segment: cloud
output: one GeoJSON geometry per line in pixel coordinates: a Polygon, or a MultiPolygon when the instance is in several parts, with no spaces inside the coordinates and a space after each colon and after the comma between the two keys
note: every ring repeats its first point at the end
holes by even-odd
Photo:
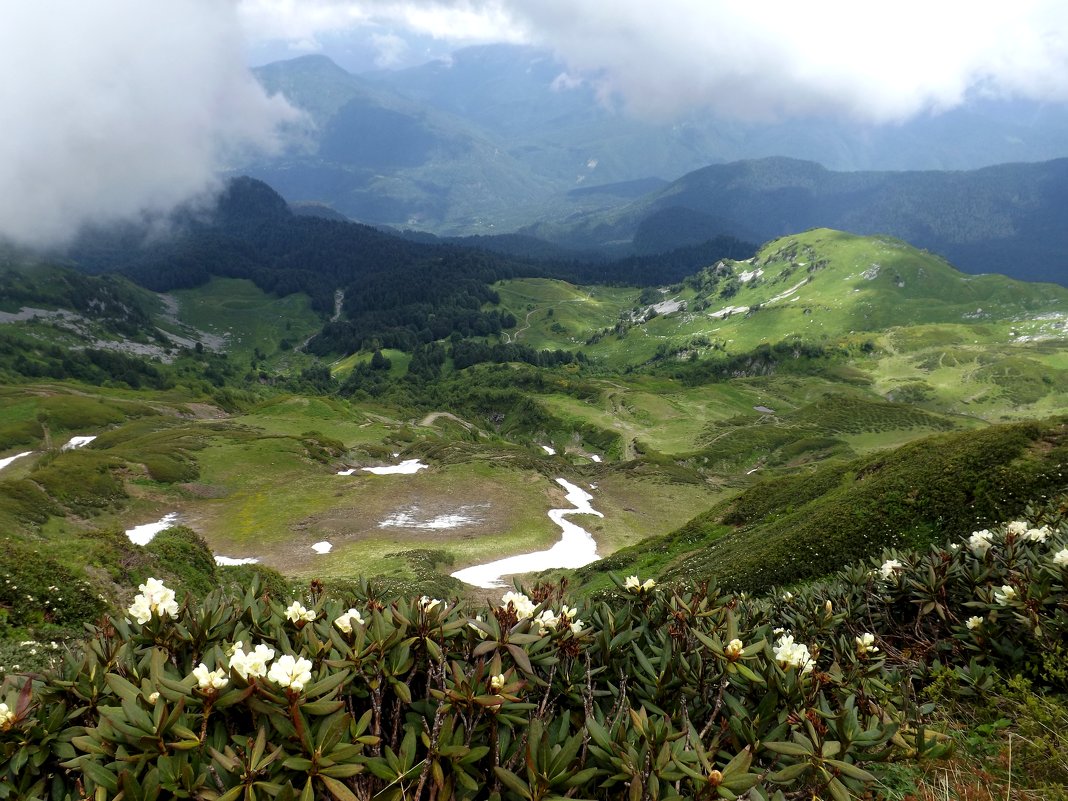
{"type": "Polygon", "coordinates": [[[372,44],[376,51],[375,62],[376,66],[386,69],[397,66],[402,63],[403,59],[409,48],[408,43],[401,37],[391,33],[383,34],[374,33],[371,37],[372,44]]]}
{"type": "Polygon", "coordinates": [[[901,121],[916,115],[955,107],[975,95],[1008,96],[1062,102],[1068,99],[1068,5],[1061,0],[899,0],[893,4],[835,0],[806,3],[778,0],[661,0],[654,5],[645,0],[378,0],[306,0],[301,3],[272,0],[243,0],[242,8],[249,17],[286,19],[291,31],[311,27],[321,34],[333,24],[385,26],[460,43],[499,41],[520,42],[550,47],[566,65],[568,76],[597,84],[603,96],[617,96],[632,112],[666,118],[698,107],[751,120],[829,114],[877,123],[901,121]]]}
{"type": "Polygon", "coordinates": [[[274,149],[280,145],[279,126],[298,115],[281,97],[269,98],[251,76],[243,60],[243,41],[233,5],[215,0],[183,0],[171,3],[144,3],[133,0],[36,0],[32,3],[5,3],[0,13],[0,107],[5,110],[0,155],[0,236],[30,246],[62,244],[87,223],[100,224],[163,212],[213,189],[219,172],[250,149],[274,149]]]}

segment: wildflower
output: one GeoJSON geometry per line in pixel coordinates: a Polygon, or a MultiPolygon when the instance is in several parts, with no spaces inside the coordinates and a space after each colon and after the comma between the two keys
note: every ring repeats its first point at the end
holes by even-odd
{"type": "Polygon", "coordinates": [[[994,597],[997,603],[1001,605],[1007,605],[1017,598],[1017,592],[1011,585],[1007,585],[1002,585],[1001,589],[994,592],[994,597]]]}
{"type": "Polygon", "coordinates": [[[641,583],[639,579],[636,575],[631,575],[626,578],[624,582],[624,589],[633,592],[638,592],[641,586],[641,583]]]}
{"type": "Polygon", "coordinates": [[[341,631],[346,634],[352,633],[352,623],[354,622],[362,626],[365,622],[358,610],[354,608],[350,608],[349,610],[334,620],[334,625],[341,631]]]}
{"type": "Polygon", "coordinates": [[[973,532],[970,536],[968,542],[969,546],[974,553],[979,556],[984,556],[993,544],[992,540],[993,536],[989,530],[984,529],[973,532]]]}
{"type": "Polygon", "coordinates": [[[511,591],[502,596],[501,608],[506,609],[511,605],[516,615],[520,620],[533,617],[537,605],[524,594],[511,591]]]}
{"type": "Polygon", "coordinates": [[[983,622],[983,618],[979,616],[972,616],[967,619],[965,624],[968,629],[973,631],[981,626],[983,622]]]}
{"type": "Polygon", "coordinates": [[[829,599],[824,603],[824,608],[825,614],[829,616],[829,615],[833,614],[833,602],[829,599]]]}
{"type": "Polygon", "coordinates": [[[11,727],[16,715],[11,711],[6,703],[0,703],[0,730],[5,730],[11,727]]]}
{"type": "Polygon", "coordinates": [[[420,607],[424,612],[428,613],[439,605],[443,603],[440,599],[433,599],[428,596],[424,595],[419,598],[420,607]]]}
{"type": "Polygon", "coordinates": [[[203,690],[212,690],[216,691],[223,688],[228,684],[229,680],[226,676],[226,671],[220,668],[210,672],[205,663],[201,662],[193,671],[193,675],[197,678],[199,688],[203,690]]]}
{"type": "Polygon", "coordinates": [[[724,650],[728,658],[733,661],[739,658],[744,647],[743,642],[739,639],[735,638],[730,641],[724,650]]]}
{"type": "Polygon", "coordinates": [[[505,684],[505,678],[504,674],[497,674],[490,679],[490,687],[493,692],[498,693],[501,691],[505,684]]]}
{"type": "Polygon", "coordinates": [[[140,625],[146,624],[155,612],[159,617],[168,616],[176,616],[179,610],[174,591],[168,588],[160,581],[154,578],[150,578],[139,586],[140,593],[134,597],[134,601],[127,611],[140,625]]]}
{"type": "Polygon", "coordinates": [[[1006,533],[1018,536],[1024,535],[1030,527],[1027,521],[1017,520],[1009,523],[1006,528],[1006,533]]]}
{"type": "MultiPolygon", "coordinates": [[[[274,658],[275,651],[265,644],[260,643],[253,651],[246,653],[236,647],[229,660],[229,667],[234,670],[244,679],[263,677],[268,674],[267,663],[274,658]]],[[[240,641],[235,645],[241,645],[240,641]]]]}
{"type": "Polygon", "coordinates": [[[655,588],[656,584],[654,580],[650,578],[645,581],[641,586],[641,590],[644,592],[648,592],[655,588]]]}
{"type": "Polygon", "coordinates": [[[784,634],[786,630],[782,627],[777,627],[773,629],[773,634],[778,635],[784,634]]]}
{"type": "Polygon", "coordinates": [[[571,632],[575,635],[579,635],[583,631],[584,627],[583,621],[579,619],[575,619],[569,626],[571,632]]]}
{"type": "Polygon", "coordinates": [[[295,658],[291,655],[287,654],[280,657],[272,666],[267,678],[281,687],[291,689],[296,692],[301,692],[305,686],[312,680],[311,672],[312,662],[303,658],[295,658]]]}
{"type": "Polygon", "coordinates": [[[157,690],[148,696],[148,702],[154,704],[158,701],[160,694],[157,690]]]}
{"type": "Polygon", "coordinates": [[[811,672],[814,667],[811,654],[806,644],[795,643],[792,635],[783,635],[777,643],[773,651],[776,659],[784,669],[788,667],[798,668],[803,674],[811,672]]]}
{"type": "Polygon", "coordinates": [[[545,636],[551,629],[555,630],[559,622],[559,618],[550,610],[544,610],[534,618],[534,621],[539,624],[539,636],[545,636]]]}
{"type": "Polygon", "coordinates": [[[578,615],[578,610],[574,607],[570,607],[566,605],[561,605],[560,616],[561,618],[565,617],[571,620],[577,619],[578,615]]]}
{"type": "Polygon", "coordinates": [[[1040,543],[1045,543],[1050,535],[1050,531],[1047,525],[1040,528],[1033,528],[1029,529],[1023,534],[1023,538],[1028,541],[1040,543]]]}
{"type": "Polygon", "coordinates": [[[794,597],[793,593],[787,591],[782,594],[782,600],[787,603],[790,603],[794,597]]]}
{"type": "Polygon", "coordinates": [[[959,543],[952,543],[950,544],[949,545],[949,549],[954,552],[958,551],[961,547],[959,543]]]}
{"type": "Polygon", "coordinates": [[[1068,566],[1068,547],[1065,547],[1053,555],[1053,562],[1055,565],[1063,567],[1068,566]]]}
{"type": "Polygon", "coordinates": [[[879,570],[879,573],[883,581],[890,581],[896,571],[903,569],[903,565],[899,560],[893,559],[889,559],[882,564],[879,570]]]}
{"type": "Polygon", "coordinates": [[[294,601],[286,610],[286,615],[289,620],[295,624],[303,622],[310,622],[316,620],[317,614],[315,611],[306,609],[299,601],[294,601]]]}
{"type": "Polygon", "coordinates": [[[875,638],[873,634],[867,632],[855,638],[856,646],[858,655],[878,652],[880,649],[874,645],[875,638]]]}

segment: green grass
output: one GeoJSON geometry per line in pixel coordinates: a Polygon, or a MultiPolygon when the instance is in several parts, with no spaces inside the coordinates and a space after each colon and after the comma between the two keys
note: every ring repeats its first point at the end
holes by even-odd
{"type": "Polygon", "coordinates": [[[301,292],[280,298],[266,294],[249,280],[213,277],[207,284],[194,289],[178,290],[173,293],[179,300],[178,320],[188,325],[226,339],[226,349],[237,362],[251,360],[257,349],[275,364],[301,365],[308,360],[297,351],[280,349],[281,340],[288,340],[295,349],[322,326],[322,320],[310,309],[310,299],[301,292]]]}

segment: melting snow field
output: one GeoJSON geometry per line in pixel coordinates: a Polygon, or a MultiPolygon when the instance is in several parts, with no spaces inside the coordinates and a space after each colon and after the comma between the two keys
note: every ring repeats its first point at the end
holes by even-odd
{"type": "Polygon", "coordinates": [[[456,571],[452,576],[474,586],[482,588],[497,588],[506,586],[502,577],[506,575],[539,571],[557,567],[570,568],[582,567],[599,559],[593,537],[587,531],[563,518],[576,514],[590,514],[603,517],[602,513],[589,506],[593,496],[562,478],[556,478],[557,483],[567,491],[566,499],[574,508],[549,510],[548,517],[563,530],[561,539],[548,550],[518,555],[456,571]]]}
{"type": "Polygon", "coordinates": [[[32,454],[32,451],[28,451],[0,459],[0,470],[4,469],[10,464],[16,460],[32,454]]]}
{"type": "Polygon", "coordinates": [[[96,439],[96,436],[90,435],[88,436],[73,436],[68,442],[62,446],[60,450],[64,451],[83,447],[96,439]]]}
{"type": "Polygon", "coordinates": [[[364,467],[359,469],[378,475],[399,474],[413,474],[422,469],[428,468],[428,465],[422,463],[417,459],[403,460],[399,465],[376,467],[364,467]]]}
{"type": "Polygon", "coordinates": [[[461,506],[457,512],[438,515],[430,518],[421,519],[417,517],[419,509],[414,507],[396,512],[377,524],[379,528],[401,528],[425,530],[440,530],[456,528],[480,522],[480,518],[468,514],[469,510],[479,508],[488,508],[490,504],[479,504],[474,506],[461,506]]]}
{"type": "Polygon", "coordinates": [[[311,546],[313,550],[317,553],[321,554],[325,554],[329,553],[332,549],[332,544],[326,541],[322,541],[316,543],[311,546]]]}
{"type": "Polygon", "coordinates": [[[258,558],[251,557],[245,558],[234,558],[215,554],[214,559],[217,565],[224,566],[237,566],[251,564],[255,564],[259,562],[258,558]]]}
{"type": "Polygon", "coordinates": [[[153,523],[144,524],[124,531],[132,543],[143,546],[148,544],[156,535],[162,531],[175,525],[178,517],[178,513],[169,513],[159,520],[153,523]]]}

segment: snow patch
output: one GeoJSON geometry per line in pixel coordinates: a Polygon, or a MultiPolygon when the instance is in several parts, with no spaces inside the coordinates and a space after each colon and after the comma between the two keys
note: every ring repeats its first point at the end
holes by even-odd
{"type": "Polygon", "coordinates": [[[546,454],[551,455],[555,455],[556,453],[555,449],[549,446],[545,445],[539,446],[544,450],[546,454]]]}
{"type": "Polygon", "coordinates": [[[807,279],[797,284],[793,287],[774,297],[767,301],[768,304],[777,302],[785,299],[796,292],[807,283],[807,279]]]}
{"type": "Polygon", "coordinates": [[[83,447],[97,438],[96,436],[89,435],[91,436],[73,436],[68,442],[62,446],[60,450],[64,451],[83,447]]]}
{"type": "Polygon", "coordinates": [[[596,454],[592,454],[590,458],[595,462],[599,463],[602,461],[602,457],[600,455],[596,454]]]}
{"type": "Polygon", "coordinates": [[[359,469],[378,475],[401,474],[413,474],[422,469],[428,468],[428,465],[422,463],[417,459],[410,459],[403,461],[397,465],[374,467],[364,467],[359,469]]]}
{"type": "Polygon", "coordinates": [[[760,277],[764,274],[764,270],[760,267],[755,270],[749,271],[744,271],[737,276],[742,283],[747,283],[750,281],[760,277]]]}
{"type": "Polygon", "coordinates": [[[401,528],[425,530],[440,530],[458,528],[463,526],[481,522],[480,518],[469,513],[470,510],[489,507],[489,503],[466,506],[462,506],[455,512],[438,515],[433,517],[420,519],[418,516],[420,511],[418,507],[411,507],[394,513],[377,524],[379,528],[401,528]]]}
{"type": "Polygon", "coordinates": [[[317,554],[328,554],[332,549],[332,543],[325,541],[321,541],[313,544],[311,547],[317,554]]]}
{"type": "Polygon", "coordinates": [[[508,575],[538,571],[554,568],[578,568],[598,560],[596,543],[590,533],[564,518],[576,514],[591,514],[603,518],[603,514],[589,506],[593,496],[562,478],[555,481],[567,491],[566,499],[574,507],[569,509],[552,509],[547,514],[562,531],[561,539],[548,550],[518,555],[456,571],[452,576],[474,586],[482,588],[498,588],[506,586],[501,577],[508,575]]]}
{"type": "Polygon", "coordinates": [[[215,555],[214,560],[218,566],[238,566],[242,565],[255,564],[259,563],[259,559],[254,557],[238,558],[226,557],[228,556],[215,555]]]}
{"type": "Polygon", "coordinates": [[[351,476],[356,472],[357,468],[351,468],[343,470],[337,472],[337,475],[342,476],[351,476]]]}
{"type": "Polygon", "coordinates": [[[166,515],[156,522],[144,524],[132,528],[125,531],[125,533],[133,544],[144,546],[151,542],[157,534],[175,525],[179,515],[175,511],[166,515]]]}
{"type": "Polygon", "coordinates": [[[28,451],[0,459],[0,471],[16,460],[32,454],[32,451],[28,451]]]}
{"type": "Polygon", "coordinates": [[[708,316],[714,319],[723,319],[735,313],[745,313],[749,311],[749,306],[729,306],[716,312],[710,313],[708,316]]]}

